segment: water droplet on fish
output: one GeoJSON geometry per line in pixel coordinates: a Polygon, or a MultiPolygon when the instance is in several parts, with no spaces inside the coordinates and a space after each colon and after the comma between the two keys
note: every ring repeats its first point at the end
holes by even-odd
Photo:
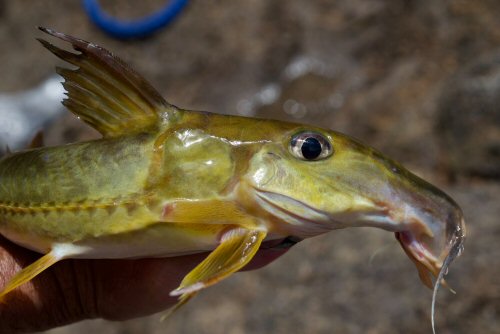
{"type": "Polygon", "coordinates": [[[458,248],[457,256],[461,256],[464,251],[464,246],[462,243],[458,248]]]}

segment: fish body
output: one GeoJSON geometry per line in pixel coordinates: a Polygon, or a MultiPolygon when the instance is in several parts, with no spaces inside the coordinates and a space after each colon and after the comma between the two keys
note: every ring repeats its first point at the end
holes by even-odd
{"type": "Polygon", "coordinates": [[[375,150],[341,133],[308,125],[184,110],[169,104],[143,79],[118,58],[96,45],[46,29],[41,30],[72,44],[79,54],[62,50],[43,40],[42,44],[60,58],[76,66],[76,70],[58,68],[58,73],[64,77],[67,98],[63,103],[82,120],[102,133],[102,139],[56,147],[42,147],[14,153],[0,160],[0,232],[12,241],[46,255],[19,273],[0,293],[0,298],[17,286],[29,280],[49,266],[64,258],[123,258],[164,257],[211,251],[207,258],[187,275],[172,295],[180,296],[179,306],[191,299],[197,292],[219,281],[245,266],[257,252],[263,241],[290,238],[301,240],[336,229],[359,226],[373,226],[394,232],[407,253],[416,264],[423,282],[432,287],[431,275],[438,276],[461,251],[465,235],[465,227],[461,210],[449,196],[375,150]]]}
{"type": "Polygon", "coordinates": [[[247,200],[252,189],[247,179],[260,170],[250,170],[251,157],[266,145],[281,140],[269,134],[288,132],[292,135],[300,129],[296,124],[265,120],[258,121],[241,117],[178,110],[175,129],[93,141],[54,147],[37,148],[13,154],[0,161],[0,208],[3,220],[2,233],[18,243],[41,253],[48,253],[54,243],[71,243],[90,248],[83,256],[87,258],[118,257],[171,256],[214,249],[222,231],[240,223],[276,232],[270,238],[283,238],[295,233],[297,237],[309,237],[311,233],[300,235],[300,231],[276,219],[269,219],[268,213],[255,210],[256,202],[247,200]],[[183,216],[176,207],[184,211],[197,210],[200,214],[183,216]],[[239,131],[228,132],[226,127],[229,123],[239,131]],[[141,239],[145,244],[130,247],[141,239]],[[217,210],[212,215],[205,210],[217,210]],[[195,241],[188,242],[192,234],[195,241]],[[144,249],[152,244],[154,249],[144,249]],[[109,252],[116,245],[116,250],[109,252]]]}

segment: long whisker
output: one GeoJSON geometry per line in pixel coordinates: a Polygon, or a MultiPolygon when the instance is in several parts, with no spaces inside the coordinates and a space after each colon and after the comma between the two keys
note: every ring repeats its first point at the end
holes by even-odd
{"type": "MultiPolygon", "coordinates": [[[[431,322],[433,334],[436,334],[435,325],[435,305],[438,291],[441,285],[444,280],[444,276],[448,273],[448,269],[450,264],[456,257],[460,256],[463,251],[465,238],[463,231],[459,228],[457,228],[450,241],[451,246],[450,251],[446,257],[441,268],[435,283],[433,291],[431,309],[431,322]]],[[[451,288],[450,290],[455,293],[451,288]]]]}

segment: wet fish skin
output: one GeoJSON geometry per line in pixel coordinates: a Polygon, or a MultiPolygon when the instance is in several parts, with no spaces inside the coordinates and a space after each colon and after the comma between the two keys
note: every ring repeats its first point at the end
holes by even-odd
{"type": "Polygon", "coordinates": [[[0,233],[14,242],[44,254],[42,258],[19,273],[0,293],[0,299],[19,285],[31,279],[49,266],[64,258],[133,258],[167,256],[212,251],[208,257],[188,274],[172,294],[180,298],[177,309],[201,290],[220,281],[245,266],[257,252],[262,242],[281,239],[300,240],[341,228],[371,226],[395,232],[405,251],[416,264],[423,283],[432,287],[431,275],[437,276],[463,246],[465,227],[461,209],[448,195],[411,173],[398,163],[352,138],[337,132],[307,125],[186,110],[174,106],[165,101],[148,83],[121,60],[101,47],[42,27],[44,32],[71,44],[78,53],[63,50],[43,40],[42,44],[57,56],[75,66],[75,70],[57,68],[58,73],[64,77],[67,99],[63,102],[68,109],[103,135],[103,139],[54,147],[45,147],[18,152],[0,160],[0,233]]]}

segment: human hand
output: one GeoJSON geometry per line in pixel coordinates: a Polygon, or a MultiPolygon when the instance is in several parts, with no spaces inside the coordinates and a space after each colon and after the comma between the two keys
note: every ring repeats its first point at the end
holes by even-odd
{"type": "MultiPolygon", "coordinates": [[[[176,257],[132,260],[64,260],[49,268],[32,280],[8,294],[0,307],[0,333],[17,333],[44,330],[91,318],[102,318],[112,320],[124,320],[151,314],[167,309],[176,303],[177,299],[169,296],[170,291],[175,289],[185,275],[206,257],[207,253],[176,257]]],[[[41,255],[14,244],[0,236],[0,286],[4,286],[14,274],[37,259],[41,255]]],[[[273,241],[264,244],[250,264],[244,270],[257,269],[270,263],[286,252],[290,244],[273,241]]]]}

